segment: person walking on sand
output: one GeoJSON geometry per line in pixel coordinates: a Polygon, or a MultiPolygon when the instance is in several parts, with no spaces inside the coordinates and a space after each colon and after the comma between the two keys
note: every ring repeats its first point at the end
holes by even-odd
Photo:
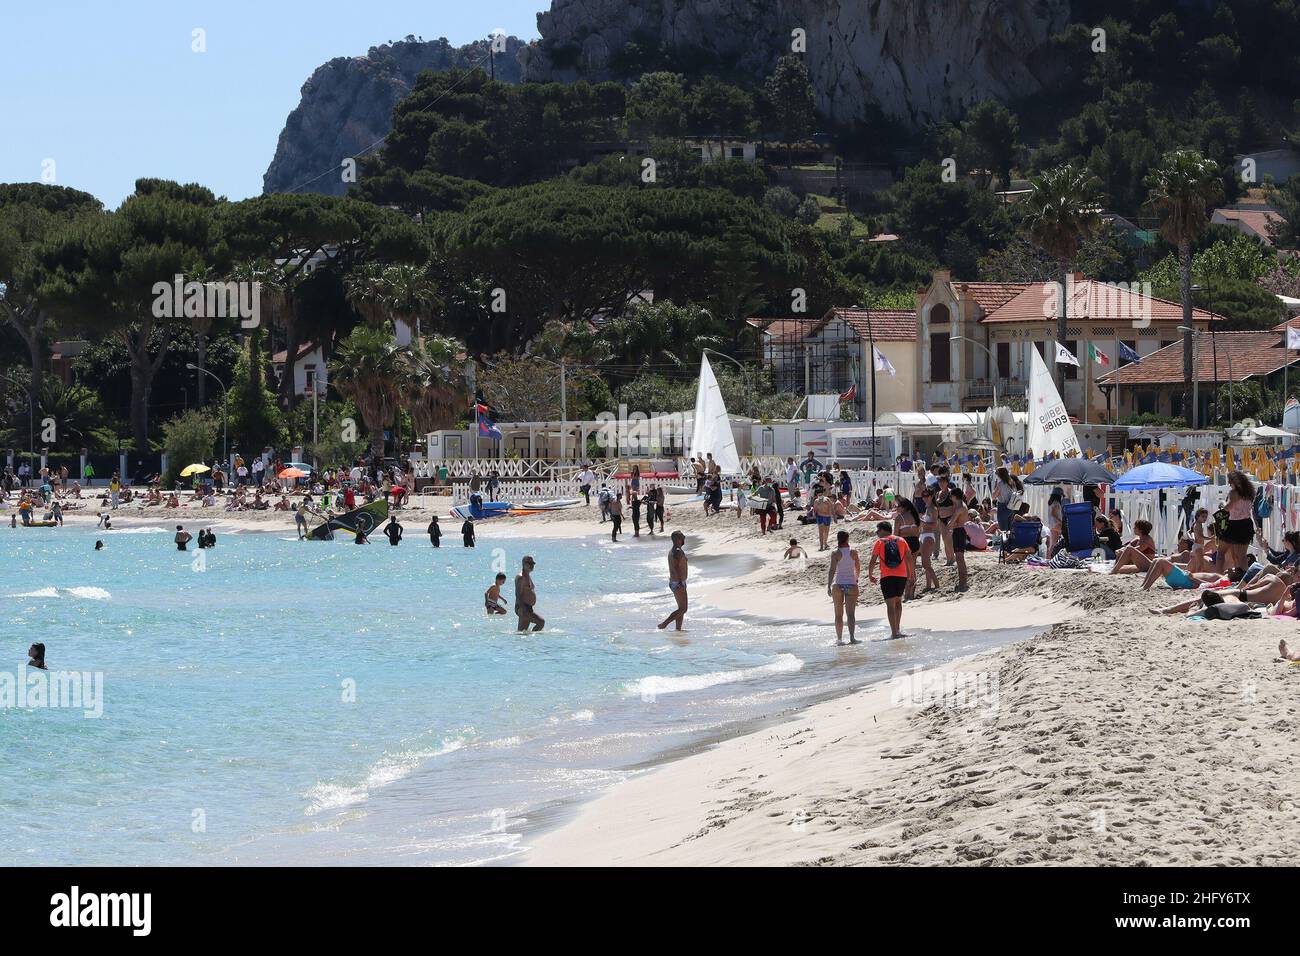
{"type": "Polygon", "coordinates": [[[837,548],[831,555],[828,573],[827,593],[833,600],[837,646],[844,645],[843,634],[845,620],[847,616],[850,645],[859,643],[855,637],[855,615],[859,592],[858,584],[861,570],[859,553],[849,546],[849,532],[840,530],[837,535],[837,548]]]}
{"type": "Polygon", "coordinates": [[[580,491],[584,499],[585,506],[590,507],[590,493],[596,477],[590,466],[586,465],[583,470],[578,476],[578,482],[580,487],[580,491]]]}
{"type": "Polygon", "coordinates": [[[439,520],[436,515],[432,515],[427,531],[433,548],[440,548],[440,540],[442,535],[439,524],[439,520]]]}
{"type": "Polygon", "coordinates": [[[182,525],[178,524],[176,533],[174,540],[179,551],[186,551],[188,542],[192,540],[192,535],[184,530],[182,525]]]}
{"type": "Polygon", "coordinates": [[[531,575],[535,567],[535,560],[530,556],[525,556],[522,561],[522,571],[515,579],[515,610],[518,620],[517,632],[526,632],[532,624],[532,632],[543,630],[545,622],[534,610],[537,597],[535,588],[531,575]]]}
{"type": "Polygon", "coordinates": [[[821,488],[812,504],[817,526],[819,543],[819,551],[825,551],[829,549],[829,535],[834,513],[834,500],[827,495],[825,489],[821,488]]]}
{"type": "Polygon", "coordinates": [[[623,506],[621,496],[614,495],[609,502],[609,512],[612,520],[611,541],[617,541],[622,528],[622,524],[623,506]]]}
{"type": "Polygon", "coordinates": [[[906,541],[894,535],[891,523],[883,520],[877,524],[878,539],[873,546],[868,569],[869,581],[876,582],[875,569],[879,563],[881,570],[880,585],[885,604],[892,638],[902,637],[901,622],[903,597],[910,584],[914,586],[915,569],[910,559],[909,547],[906,541]]]}
{"type": "Polygon", "coordinates": [[[669,586],[678,606],[658,625],[658,629],[664,629],[675,620],[675,629],[680,632],[683,628],[684,618],[688,608],[687,584],[688,570],[688,561],[683,548],[685,537],[683,533],[675,530],[671,537],[673,545],[668,555],[668,568],[669,586]]]}

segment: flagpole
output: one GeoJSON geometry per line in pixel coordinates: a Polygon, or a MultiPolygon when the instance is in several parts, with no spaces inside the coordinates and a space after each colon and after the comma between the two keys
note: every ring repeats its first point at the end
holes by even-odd
{"type": "Polygon", "coordinates": [[[876,359],[873,330],[871,323],[869,303],[865,307],[868,329],[870,352],[871,396],[871,460],[872,470],[875,471],[876,443],[876,359]]]}

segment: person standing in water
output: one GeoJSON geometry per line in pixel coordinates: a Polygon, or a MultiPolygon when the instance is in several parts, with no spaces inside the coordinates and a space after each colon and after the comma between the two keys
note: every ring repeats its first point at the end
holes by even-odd
{"type": "Polygon", "coordinates": [[[891,522],[883,521],[877,524],[877,540],[873,546],[868,570],[869,580],[876,582],[875,572],[878,562],[881,569],[880,585],[885,604],[892,638],[902,637],[901,620],[903,597],[910,584],[914,587],[915,568],[910,558],[910,550],[906,541],[894,535],[891,522]]]}
{"type": "Polygon", "coordinates": [[[857,644],[855,633],[855,615],[858,598],[858,583],[861,569],[859,553],[849,546],[849,532],[839,531],[837,537],[837,549],[831,553],[828,575],[827,593],[833,600],[837,646],[843,645],[843,631],[846,616],[849,630],[849,644],[857,644]]]}
{"type": "Polygon", "coordinates": [[[178,524],[176,533],[174,540],[179,551],[186,551],[188,542],[191,541],[193,536],[184,530],[182,525],[178,524]]]}
{"type": "Polygon", "coordinates": [[[307,538],[307,530],[306,506],[305,501],[300,501],[295,509],[295,521],[299,541],[307,538]]]}
{"type": "Polygon", "coordinates": [[[383,532],[389,539],[390,545],[395,546],[399,546],[403,533],[403,528],[398,521],[396,517],[392,517],[383,532]]]}
{"type": "Polygon", "coordinates": [[[616,542],[622,529],[622,523],[623,507],[621,497],[616,495],[609,501],[609,510],[612,522],[611,540],[616,542]]]}
{"type": "Polygon", "coordinates": [[[440,548],[440,539],[442,535],[437,515],[432,515],[427,531],[433,548],[440,548]]]}
{"type": "Polygon", "coordinates": [[[658,629],[664,629],[675,620],[675,629],[679,631],[683,630],[684,617],[688,609],[687,581],[688,573],[688,561],[683,548],[685,537],[681,531],[674,531],[671,537],[672,547],[668,556],[668,570],[669,586],[677,605],[676,609],[671,613],[658,625],[658,629]]]}
{"type": "Polygon", "coordinates": [[[462,526],[463,547],[467,548],[471,548],[475,547],[475,527],[472,517],[467,517],[462,526]]]}
{"type": "Polygon", "coordinates": [[[515,579],[515,610],[518,620],[517,632],[526,632],[531,624],[533,633],[542,630],[546,622],[533,610],[537,597],[531,574],[535,567],[535,560],[530,556],[524,556],[522,563],[522,571],[515,579]]]}
{"type": "Polygon", "coordinates": [[[484,599],[486,612],[490,615],[505,615],[507,611],[504,599],[501,594],[501,589],[508,577],[503,573],[498,573],[495,577],[494,583],[485,591],[484,599]]]}

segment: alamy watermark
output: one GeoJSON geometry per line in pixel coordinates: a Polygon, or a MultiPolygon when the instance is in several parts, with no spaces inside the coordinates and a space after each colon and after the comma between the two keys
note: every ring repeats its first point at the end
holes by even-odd
{"type": "Polygon", "coordinates": [[[988,715],[996,713],[999,703],[1000,680],[997,672],[954,669],[927,669],[917,665],[908,673],[895,676],[892,681],[890,700],[892,706],[923,708],[937,705],[950,710],[982,710],[988,715]]]}
{"type": "Polygon", "coordinates": [[[257,328],[260,324],[261,282],[256,281],[186,281],[182,274],[176,274],[170,283],[163,281],[155,283],[151,290],[154,296],[151,313],[158,318],[239,318],[242,328],[257,328]]]}
{"type": "MultiPolygon", "coordinates": [[[[1086,302],[1081,308],[1075,301],[1076,285],[1073,275],[1066,278],[1064,298],[1078,318],[1117,320],[1128,320],[1133,328],[1147,328],[1151,325],[1153,296],[1152,282],[1112,282],[1088,281],[1084,283],[1086,302]]],[[[1062,313],[1062,285],[1056,281],[1043,282],[1043,316],[1052,320],[1062,313]]]]}
{"type": "Polygon", "coordinates": [[[18,672],[0,671],[0,709],[81,709],[85,718],[97,719],[103,716],[103,672],[50,671],[23,666],[18,672]]]}

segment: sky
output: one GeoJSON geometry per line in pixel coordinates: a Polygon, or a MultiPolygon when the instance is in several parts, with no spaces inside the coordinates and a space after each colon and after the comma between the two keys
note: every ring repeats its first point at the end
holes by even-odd
{"type": "Polygon", "coordinates": [[[56,183],[90,192],[112,209],[132,192],[135,179],[146,176],[200,183],[233,200],[260,194],[262,180],[288,113],[298,104],[302,85],[316,67],[337,56],[363,55],[369,47],[413,35],[428,41],[445,36],[454,46],[482,38],[499,28],[524,40],[537,38],[536,15],[550,0],[377,0],[315,0],[307,4],[265,0],[0,0],[0,182],[41,181],[48,172],[56,183]],[[195,29],[204,31],[206,53],[193,52],[195,29]]]}

